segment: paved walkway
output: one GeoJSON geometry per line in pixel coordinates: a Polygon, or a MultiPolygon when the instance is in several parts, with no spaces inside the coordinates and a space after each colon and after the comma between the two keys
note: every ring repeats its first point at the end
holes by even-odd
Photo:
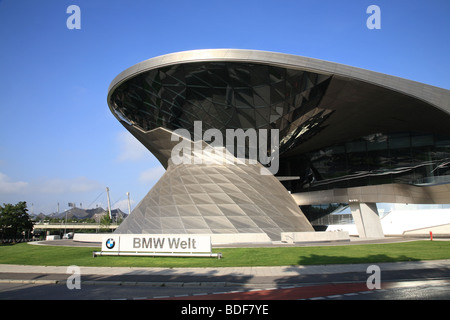
{"type": "MultiPolygon", "coordinates": [[[[367,269],[370,263],[362,264],[348,264],[301,266],[262,267],[180,268],[140,268],[118,267],[80,267],[80,274],[84,283],[94,284],[99,282],[118,285],[125,284],[162,286],[163,285],[179,286],[198,285],[226,286],[233,285],[289,284],[296,283],[305,283],[326,282],[332,278],[336,281],[359,281],[368,278],[367,269]]],[[[65,283],[68,277],[73,271],[66,266],[43,266],[9,265],[0,265],[0,282],[12,283],[16,282],[27,283],[65,283]]],[[[385,275],[388,271],[397,272],[404,272],[406,277],[409,271],[417,277],[418,272],[435,272],[436,277],[450,277],[450,260],[435,260],[431,261],[425,261],[382,263],[376,264],[385,275]]]]}
{"type": "MultiPolygon", "coordinates": [[[[297,266],[261,267],[231,267],[209,268],[153,268],[131,267],[80,267],[81,274],[88,275],[121,275],[125,274],[142,275],[187,275],[210,276],[235,275],[244,276],[290,276],[316,274],[328,274],[358,272],[366,272],[368,266],[376,264],[381,270],[390,271],[426,269],[448,269],[450,272],[450,259],[444,260],[418,261],[385,263],[340,264],[328,265],[297,266]]],[[[0,264],[0,273],[32,273],[55,274],[67,274],[68,266],[43,266],[21,265],[0,264]]]]}

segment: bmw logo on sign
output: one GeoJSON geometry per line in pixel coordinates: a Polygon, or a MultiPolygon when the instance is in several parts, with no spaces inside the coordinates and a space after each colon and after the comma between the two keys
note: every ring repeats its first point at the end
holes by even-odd
{"type": "Polygon", "coordinates": [[[106,240],[106,247],[109,249],[113,249],[115,245],[115,240],[112,238],[110,238],[106,240]]]}

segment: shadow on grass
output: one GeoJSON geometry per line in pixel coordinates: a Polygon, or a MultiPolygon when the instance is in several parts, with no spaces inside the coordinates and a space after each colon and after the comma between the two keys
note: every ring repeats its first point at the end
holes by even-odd
{"type": "Polygon", "coordinates": [[[385,254],[374,254],[361,257],[361,256],[356,257],[346,256],[340,256],[324,255],[312,254],[308,256],[304,256],[300,257],[298,261],[298,265],[311,265],[334,264],[347,264],[370,263],[397,262],[402,261],[418,261],[418,259],[404,255],[398,256],[393,257],[385,254]]]}

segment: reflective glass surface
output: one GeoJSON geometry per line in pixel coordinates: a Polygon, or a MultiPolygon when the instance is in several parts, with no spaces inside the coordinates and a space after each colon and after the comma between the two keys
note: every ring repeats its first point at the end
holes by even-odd
{"type": "MultiPolygon", "coordinates": [[[[373,134],[304,154],[289,160],[302,165],[295,167],[303,169],[300,180],[293,182],[284,182],[289,190],[296,191],[315,190],[392,183],[403,183],[417,185],[426,185],[450,182],[450,139],[436,134],[412,133],[394,133],[388,134],[379,133],[373,134]]],[[[284,169],[289,165],[285,164],[284,169]]]]}
{"type": "Polygon", "coordinates": [[[414,97],[383,87],[337,75],[323,74],[256,63],[220,62],[199,62],[173,65],[143,72],[119,85],[111,94],[109,104],[125,126],[133,125],[145,131],[161,127],[171,130],[186,128],[194,139],[194,121],[202,121],[202,133],[211,128],[218,129],[225,135],[225,129],[279,129],[279,146],[280,168],[277,174],[281,176],[301,177],[297,180],[287,180],[282,183],[292,192],[390,183],[427,184],[450,182],[450,114],[414,97]]]}
{"type": "Polygon", "coordinates": [[[115,90],[110,99],[110,104],[121,120],[128,124],[132,124],[146,131],[162,126],[170,130],[181,128],[189,130],[193,138],[194,132],[194,121],[202,121],[203,132],[211,128],[219,129],[225,135],[225,129],[280,129],[280,150],[288,149],[312,133],[315,126],[328,117],[324,112],[306,117],[302,117],[318,105],[327,88],[331,76],[297,70],[293,70],[261,64],[222,62],[205,62],[203,63],[190,63],[165,67],[143,73],[125,82],[115,90]]]}

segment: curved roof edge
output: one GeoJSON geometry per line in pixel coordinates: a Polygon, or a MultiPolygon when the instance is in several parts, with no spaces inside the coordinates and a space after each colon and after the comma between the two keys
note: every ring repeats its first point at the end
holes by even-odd
{"type": "Polygon", "coordinates": [[[121,72],[111,83],[108,89],[108,99],[113,90],[119,85],[130,78],[140,73],[154,69],[176,64],[196,62],[215,61],[222,61],[256,63],[267,64],[282,67],[305,70],[313,72],[337,75],[351,78],[387,88],[416,98],[424,101],[450,114],[450,90],[445,89],[398,77],[341,64],[317,59],[288,54],[256,50],[234,49],[202,49],[173,53],[160,56],[143,61],[121,72]]]}

